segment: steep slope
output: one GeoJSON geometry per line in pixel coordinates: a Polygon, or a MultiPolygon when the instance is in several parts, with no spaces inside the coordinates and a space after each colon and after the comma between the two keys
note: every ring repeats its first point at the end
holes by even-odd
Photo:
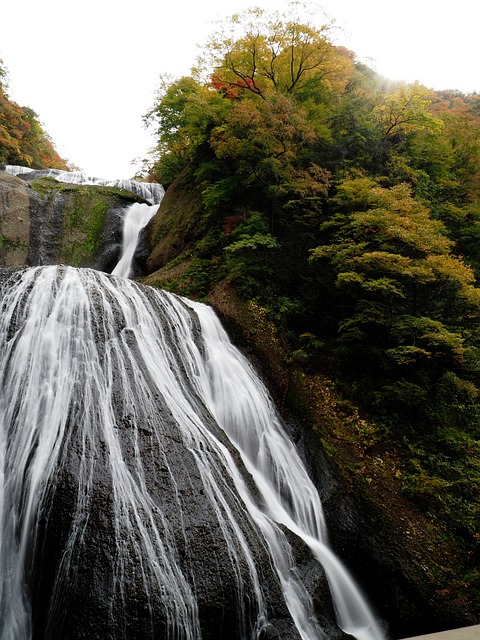
{"type": "Polygon", "coordinates": [[[305,456],[322,492],[333,546],[352,568],[384,618],[389,622],[393,637],[401,637],[478,623],[480,611],[475,589],[464,580],[475,560],[466,555],[461,544],[445,527],[444,523],[428,516],[408,499],[404,491],[404,479],[400,457],[395,441],[379,433],[374,423],[346,398],[340,395],[326,372],[304,371],[264,309],[252,300],[244,300],[231,282],[214,269],[219,258],[205,250],[205,235],[208,229],[199,189],[189,167],[170,186],[150,230],[150,254],[148,265],[152,271],[144,283],[203,298],[217,310],[237,342],[242,345],[264,374],[279,404],[290,418],[295,438],[303,443],[305,456]],[[210,279],[200,267],[202,263],[210,265],[210,279]]]}
{"type": "Polygon", "coordinates": [[[65,184],[51,178],[41,178],[30,182],[0,171],[0,266],[12,266],[17,267],[64,263],[72,266],[89,267],[110,272],[117,262],[122,242],[122,221],[126,208],[133,203],[144,201],[132,193],[118,188],[89,185],[65,184]]]}
{"type": "Polygon", "coordinates": [[[30,191],[24,182],[16,177],[0,171],[0,266],[19,266],[27,263],[30,234],[30,191]]]}

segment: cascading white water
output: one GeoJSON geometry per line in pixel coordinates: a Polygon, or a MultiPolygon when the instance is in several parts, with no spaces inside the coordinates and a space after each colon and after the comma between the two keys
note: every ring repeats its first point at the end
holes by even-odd
{"type": "Polygon", "coordinates": [[[164,194],[164,190],[163,186],[157,183],[140,182],[135,180],[119,179],[110,180],[90,176],[80,171],[66,171],[55,169],[50,169],[34,170],[30,168],[18,165],[5,165],[5,171],[13,175],[26,175],[33,172],[40,177],[52,177],[61,182],[73,184],[81,184],[116,187],[130,191],[141,197],[151,204],[159,204],[164,194]]]}
{"type": "MultiPolygon", "coordinates": [[[[360,640],[381,640],[383,633],[359,590],[345,568],[328,547],[326,527],[319,497],[293,444],[288,438],[270,398],[249,363],[230,341],[211,308],[188,301],[200,318],[205,344],[205,374],[199,380],[209,383],[200,390],[212,413],[238,449],[247,468],[252,475],[268,506],[268,517],[287,528],[304,540],[323,567],[327,575],[340,628],[360,640]]],[[[284,587],[291,581],[290,570],[283,576],[281,564],[284,558],[278,558],[277,549],[282,547],[277,541],[278,529],[269,527],[264,521],[263,528],[274,558],[278,563],[277,568],[284,587]]],[[[297,621],[303,639],[313,638],[308,629],[302,634],[302,621],[297,621]]]]}
{"type": "MultiPolygon", "coordinates": [[[[98,272],[56,267],[29,269],[5,292],[0,329],[0,376],[2,395],[0,402],[1,460],[0,636],[1,640],[28,640],[31,636],[31,616],[28,586],[28,566],[41,511],[45,506],[46,495],[74,435],[68,429],[68,417],[73,410],[79,416],[80,440],[82,444],[77,505],[71,532],[62,561],[62,575],[57,576],[58,597],[86,525],[91,500],[93,467],[105,445],[113,489],[117,554],[114,569],[120,585],[129,547],[133,548],[144,573],[145,592],[162,591],[173,638],[200,639],[200,625],[192,586],[179,568],[177,554],[168,520],[146,490],[144,463],[138,455],[133,468],[127,464],[119,431],[114,384],[122,390],[122,402],[132,411],[149,415],[160,458],[165,457],[162,444],[170,435],[161,415],[156,415],[155,395],[161,394],[188,449],[209,452],[211,457],[197,455],[198,468],[205,492],[225,534],[231,556],[237,563],[247,562],[254,584],[258,583],[254,563],[240,528],[224,499],[230,488],[221,479],[230,475],[235,466],[224,446],[207,430],[176,371],[183,365],[193,374],[191,352],[197,353],[187,322],[188,312],[172,297],[158,293],[152,302],[126,279],[109,279],[98,272]],[[144,367],[139,369],[129,345],[134,341],[144,367]],[[98,346],[99,323],[105,333],[105,353],[98,346]],[[171,326],[161,324],[166,313],[171,326]],[[123,328],[119,336],[117,329],[119,321],[123,328]],[[12,337],[12,323],[17,329],[12,337]]],[[[259,621],[263,615],[262,597],[257,586],[257,604],[259,621]]],[[[163,463],[174,479],[175,473],[166,457],[163,463]]]]}
{"type": "MultiPolygon", "coordinates": [[[[157,212],[164,195],[164,188],[161,184],[118,179],[114,180],[107,180],[89,176],[79,171],[65,171],[54,169],[46,169],[44,170],[35,170],[35,174],[44,177],[52,177],[61,182],[72,184],[82,184],[117,187],[130,191],[145,199],[148,203],[133,203],[126,209],[123,224],[123,240],[121,257],[112,273],[121,277],[130,277],[132,264],[140,233],[157,212]]],[[[13,175],[26,175],[34,171],[30,168],[17,165],[5,165],[5,171],[13,175]]]]}
{"type": "Polygon", "coordinates": [[[123,242],[121,258],[112,272],[112,274],[122,277],[129,277],[131,271],[132,263],[136,249],[140,232],[154,216],[159,208],[159,204],[149,205],[142,203],[133,203],[126,211],[124,220],[123,235],[123,242]]]}
{"type": "MultiPolygon", "coordinates": [[[[178,553],[167,514],[153,501],[146,487],[147,468],[138,451],[136,424],[129,435],[136,457],[127,463],[118,423],[119,401],[123,412],[148,417],[156,452],[174,482],[176,470],[165,454],[165,442],[173,434],[156,408],[155,397],[162,397],[180,438],[195,462],[201,487],[216,518],[233,565],[246,567],[254,598],[254,628],[246,628],[244,638],[257,638],[266,621],[267,613],[254,559],[241,525],[231,507],[232,485],[257,530],[261,531],[282,585],[287,606],[302,640],[324,640],[325,635],[313,613],[311,595],[296,574],[292,551],[283,527],[305,540],[325,569],[333,596],[340,626],[360,640],[381,640],[382,632],[344,568],[328,548],[320,499],[264,388],[251,367],[229,341],[211,309],[129,281],[92,271],[59,266],[28,269],[12,277],[3,293],[0,327],[0,528],[0,640],[31,640],[31,615],[28,585],[29,565],[40,515],[74,436],[81,444],[77,500],[71,528],[51,601],[58,600],[88,523],[95,461],[104,455],[112,479],[116,548],[113,570],[120,590],[129,552],[139,558],[146,593],[163,592],[170,625],[169,638],[201,640],[201,628],[194,588],[177,561],[178,553]],[[209,423],[211,419],[228,435],[264,499],[263,508],[245,482],[239,465],[209,423]],[[77,417],[74,434],[68,419],[73,412],[77,417]],[[202,328],[200,344],[196,338],[198,321],[202,328]],[[99,330],[105,335],[99,345],[99,330]]],[[[239,572],[236,589],[240,595],[245,589],[239,572]]],[[[180,500],[177,512],[184,511],[180,500]]]]}
{"type": "MultiPolygon", "coordinates": [[[[0,540],[0,640],[32,640],[32,619],[29,569],[39,523],[73,437],[69,416],[76,414],[75,433],[81,444],[76,505],[69,535],[55,581],[51,610],[61,606],[61,592],[71,572],[87,527],[92,500],[95,463],[106,446],[112,486],[116,553],[113,566],[120,602],[124,597],[122,583],[132,551],[140,567],[146,595],[162,592],[169,626],[167,638],[201,640],[201,626],[194,586],[178,561],[179,554],[168,516],[153,499],[147,487],[147,468],[140,454],[137,424],[133,424],[130,438],[135,455],[133,464],[126,461],[124,443],[118,429],[119,401],[124,413],[147,417],[156,445],[155,456],[161,460],[175,484],[175,469],[165,452],[169,431],[154,399],[160,395],[194,464],[234,567],[245,566],[255,613],[252,620],[244,613],[244,638],[258,638],[268,621],[264,596],[247,535],[231,506],[232,488],[267,546],[289,611],[302,640],[325,640],[325,634],[314,615],[311,595],[297,573],[293,551],[283,529],[303,540],[326,572],[339,627],[359,640],[382,640],[383,632],[347,571],[330,550],[319,496],[265,389],[247,361],[230,342],[211,308],[128,282],[139,233],[155,213],[163,195],[163,187],[139,183],[142,197],[155,204],[132,205],[126,212],[122,256],[111,277],[92,271],[62,267],[34,268],[13,277],[3,296],[3,312],[0,322],[0,540]],[[212,418],[238,452],[262,499],[260,503],[246,483],[241,468],[210,424],[212,418]],[[196,322],[201,325],[201,343],[196,340],[196,322]]],[[[48,174],[66,182],[108,184],[76,172],[52,172],[48,174]]],[[[245,596],[245,573],[234,570],[240,602],[245,596]]],[[[108,181],[109,186],[120,186],[139,193],[132,181],[108,181]]],[[[179,495],[177,510],[182,515],[184,505],[179,495]]],[[[23,173],[22,167],[10,167],[10,173],[23,173]]]]}

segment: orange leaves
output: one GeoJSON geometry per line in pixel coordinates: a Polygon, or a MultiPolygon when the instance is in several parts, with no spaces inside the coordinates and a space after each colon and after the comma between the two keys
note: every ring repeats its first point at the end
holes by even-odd
{"type": "Polygon", "coordinates": [[[68,169],[67,162],[58,155],[48,135],[43,129],[34,111],[27,107],[21,107],[16,103],[10,100],[3,90],[0,83],[0,162],[8,164],[22,164],[34,168],[51,168],[68,169]]]}

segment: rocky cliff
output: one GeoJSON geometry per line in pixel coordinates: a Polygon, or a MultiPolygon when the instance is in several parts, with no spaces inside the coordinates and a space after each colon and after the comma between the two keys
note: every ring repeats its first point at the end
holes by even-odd
{"type": "Polygon", "coordinates": [[[30,190],[24,182],[15,176],[0,172],[0,266],[19,266],[27,264],[30,241],[30,190]]]}
{"type": "Polygon", "coordinates": [[[128,191],[112,187],[69,184],[62,183],[52,178],[39,178],[33,173],[21,178],[0,171],[0,266],[31,266],[64,263],[72,266],[87,267],[110,272],[118,261],[122,243],[122,220],[126,209],[130,204],[144,200],[128,191]]]}
{"type": "MultiPolygon", "coordinates": [[[[216,365],[224,373],[225,356],[192,308],[173,296],[89,269],[74,269],[62,265],[28,270],[0,269],[0,295],[4,312],[0,320],[0,378],[2,382],[2,436],[0,447],[4,464],[0,487],[3,494],[0,559],[2,586],[0,613],[3,636],[41,640],[149,640],[156,638],[183,640],[300,640],[299,628],[310,630],[301,637],[324,638],[316,617],[331,640],[348,640],[337,627],[325,575],[301,538],[274,521],[265,505],[262,487],[270,482],[265,473],[261,488],[247,468],[241,447],[232,440],[220,407],[238,404],[234,390],[256,380],[243,365],[229,370],[233,389],[210,393],[210,348],[216,349],[216,365]],[[308,593],[315,594],[315,611],[308,593]]],[[[245,402],[229,413],[256,449],[255,426],[245,402]]],[[[260,394],[254,408],[272,423],[275,412],[260,394]]],[[[289,470],[303,468],[289,446],[289,470]]],[[[284,462],[267,446],[276,469],[284,462]]],[[[259,458],[265,453],[265,430],[260,432],[263,443],[259,458]]],[[[268,494],[272,504],[277,500],[274,488],[268,494]]],[[[275,428],[277,448],[282,439],[275,428]]]]}

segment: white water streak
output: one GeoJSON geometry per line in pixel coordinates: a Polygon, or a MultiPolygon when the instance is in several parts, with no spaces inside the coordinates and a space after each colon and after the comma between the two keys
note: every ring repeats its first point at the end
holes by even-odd
{"type": "MultiPolygon", "coordinates": [[[[328,547],[326,527],[319,497],[293,445],[283,429],[271,400],[250,364],[232,344],[211,309],[204,305],[190,302],[201,320],[206,352],[206,367],[202,382],[209,383],[202,390],[211,411],[240,452],[245,463],[265,499],[269,515],[275,522],[282,524],[305,541],[325,570],[331,590],[338,623],[341,629],[360,640],[382,640],[384,634],[361,593],[345,568],[328,547]]],[[[271,528],[266,536],[276,562],[284,562],[284,556],[277,553],[279,529],[271,528]]],[[[289,584],[290,566],[287,571],[281,566],[277,566],[284,588],[289,584]]],[[[297,596],[295,592],[291,613],[297,618],[297,596]]],[[[306,640],[312,637],[308,628],[301,636],[306,640]]],[[[301,632],[305,621],[297,619],[297,625],[301,632]]]]}
{"type": "Polygon", "coordinates": [[[144,203],[134,203],[126,210],[123,229],[123,242],[121,258],[112,272],[113,275],[128,278],[131,273],[132,264],[135,252],[137,247],[139,235],[141,231],[155,215],[159,207],[159,204],[152,205],[148,205],[144,203]]]}
{"type": "MultiPolygon", "coordinates": [[[[255,598],[256,622],[252,631],[245,613],[245,637],[257,637],[268,618],[255,562],[241,525],[230,507],[232,498],[244,513],[246,509],[262,534],[283,587],[286,602],[302,640],[326,638],[314,616],[311,596],[296,574],[292,550],[282,530],[283,524],[308,544],[328,575],[340,626],[360,640],[380,640],[383,635],[348,574],[326,545],[326,529],[319,497],[264,388],[243,356],[230,343],[211,309],[149,288],[140,288],[129,280],[69,267],[46,267],[25,270],[5,292],[0,320],[0,529],[0,640],[32,640],[28,577],[40,512],[73,434],[69,428],[73,422],[81,444],[78,494],[74,520],[52,596],[52,607],[61,606],[62,581],[69,577],[87,525],[95,461],[106,455],[112,480],[115,521],[116,550],[114,571],[120,602],[124,596],[122,582],[132,548],[148,595],[163,592],[171,639],[200,640],[201,632],[194,589],[180,567],[173,531],[165,514],[148,493],[145,462],[139,452],[137,417],[148,416],[158,455],[175,487],[175,470],[163,452],[169,428],[158,414],[156,398],[161,395],[185,447],[196,461],[200,485],[214,512],[233,567],[246,566],[255,598]],[[264,500],[265,510],[255,501],[230,453],[201,417],[207,409],[240,453],[264,500]],[[136,456],[127,465],[118,426],[119,397],[124,415],[133,417],[129,438],[136,456]],[[203,346],[197,344],[189,305],[201,321],[203,346]],[[232,496],[232,482],[238,494],[232,496]],[[99,344],[98,332],[104,335],[99,344]]],[[[239,601],[243,601],[245,576],[237,568],[236,587],[239,601]]],[[[189,519],[179,500],[179,520],[189,519]]]]}
{"type": "Polygon", "coordinates": [[[125,179],[104,179],[90,176],[80,171],[66,171],[55,169],[50,169],[34,170],[30,168],[18,165],[5,165],[5,171],[13,175],[25,175],[33,171],[41,177],[51,177],[61,182],[72,184],[79,184],[105,186],[114,187],[130,191],[141,197],[151,204],[159,204],[164,194],[164,190],[163,186],[157,183],[151,183],[125,179]]]}
{"type": "MultiPolygon", "coordinates": [[[[178,553],[169,523],[146,489],[144,462],[136,455],[134,470],[125,461],[115,411],[114,378],[120,381],[121,395],[127,408],[149,415],[158,445],[157,456],[163,456],[163,439],[168,436],[161,416],[156,415],[155,395],[162,394],[187,449],[210,452],[208,457],[196,455],[201,482],[222,530],[232,563],[238,567],[246,562],[255,588],[260,625],[265,615],[253,557],[224,495],[232,493],[227,482],[234,464],[224,446],[215,439],[203,423],[178,372],[182,357],[190,367],[189,352],[195,349],[192,338],[180,320],[186,311],[173,297],[158,295],[153,309],[129,280],[114,280],[93,271],[50,267],[24,271],[22,280],[6,292],[0,327],[0,380],[2,387],[0,410],[2,470],[0,492],[1,519],[0,578],[0,639],[5,640],[29,640],[31,636],[31,616],[28,586],[31,560],[40,511],[72,433],[67,430],[68,415],[76,412],[75,427],[81,430],[82,449],[76,513],[53,596],[53,608],[61,599],[62,582],[67,578],[85,528],[91,499],[93,466],[102,453],[101,441],[106,446],[114,498],[116,540],[116,563],[114,570],[122,598],[122,580],[129,548],[133,548],[144,577],[145,594],[163,592],[171,638],[198,640],[201,634],[196,601],[190,584],[177,562],[178,553]],[[96,322],[103,326],[106,352],[98,348],[96,322]],[[159,310],[170,316],[172,326],[163,326],[159,310]],[[121,310],[122,331],[118,335],[118,304],[121,310]],[[134,356],[129,346],[133,339],[138,354],[134,356]],[[12,325],[19,327],[13,337],[9,336],[12,325]],[[144,370],[138,369],[138,359],[144,363],[144,370]],[[94,317],[93,298],[99,315],[94,317]]],[[[165,458],[164,463],[174,483],[175,470],[165,458]]],[[[243,587],[239,573],[237,588],[241,599],[243,587]]]]}

